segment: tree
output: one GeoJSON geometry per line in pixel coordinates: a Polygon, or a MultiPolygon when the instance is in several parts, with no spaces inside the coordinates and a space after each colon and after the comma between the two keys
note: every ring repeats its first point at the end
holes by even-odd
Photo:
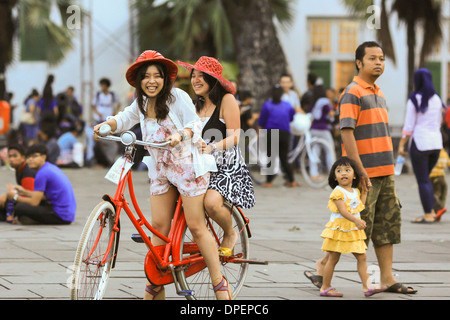
{"type": "MultiPolygon", "coordinates": [[[[74,35],[66,25],[59,25],[53,21],[51,15],[52,5],[56,4],[63,23],[68,18],[67,9],[72,4],[73,0],[59,0],[51,1],[29,0],[0,0],[0,30],[3,30],[0,34],[0,99],[4,97],[6,93],[6,79],[5,75],[7,66],[12,62],[13,52],[13,39],[17,31],[17,25],[21,28],[21,36],[25,34],[26,38],[34,40],[32,35],[40,35],[40,39],[46,40],[38,44],[43,53],[42,59],[46,61],[51,65],[55,65],[62,61],[66,54],[72,47],[72,39],[74,35]],[[15,21],[13,17],[13,8],[19,8],[19,20],[15,21]]],[[[22,52],[22,55],[27,52],[22,52]]]]}
{"type": "Polygon", "coordinates": [[[18,0],[0,0],[0,65],[0,100],[4,100],[6,97],[6,69],[7,65],[11,62],[12,58],[13,37],[14,33],[14,23],[12,14],[12,10],[16,4],[17,4],[18,0]]]}
{"type": "MultiPolygon", "coordinates": [[[[400,22],[405,24],[407,29],[408,63],[408,93],[413,92],[413,79],[416,68],[416,59],[415,54],[416,42],[416,29],[420,26],[423,30],[423,39],[418,67],[423,67],[427,58],[440,43],[442,38],[441,21],[441,10],[442,0],[394,0],[389,12],[386,6],[386,0],[381,0],[381,28],[377,30],[377,37],[384,49],[386,56],[392,59],[396,63],[395,53],[391,38],[391,34],[388,23],[389,17],[396,13],[400,22]]],[[[373,4],[373,0],[343,0],[344,4],[348,6],[355,13],[365,13],[369,5],[373,4]]]]}
{"type": "Polygon", "coordinates": [[[239,68],[241,79],[239,88],[251,91],[256,101],[256,106],[260,108],[269,88],[279,80],[280,75],[288,70],[286,58],[279,42],[274,22],[274,16],[284,26],[288,26],[292,18],[290,6],[291,0],[173,0],[169,1],[141,0],[136,0],[134,6],[138,13],[138,33],[141,50],[151,48],[162,52],[169,57],[175,57],[181,60],[195,60],[204,55],[212,56],[222,60],[236,60],[239,68]]]}
{"type": "MultiPolygon", "coordinates": [[[[280,75],[288,71],[288,64],[284,53],[278,38],[276,29],[273,21],[274,13],[269,0],[252,0],[246,1],[231,0],[223,2],[231,27],[236,57],[240,72],[240,85],[243,90],[248,90],[253,93],[256,105],[259,109],[267,97],[267,93],[272,86],[279,82],[280,75]]],[[[288,5],[288,1],[279,1],[276,3],[288,5]]]]}

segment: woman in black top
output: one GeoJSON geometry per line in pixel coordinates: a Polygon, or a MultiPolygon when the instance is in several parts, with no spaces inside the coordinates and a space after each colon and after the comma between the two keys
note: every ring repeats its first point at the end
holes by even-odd
{"type": "Polygon", "coordinates": [[[219,254],[227,256],[231,255],[238,236],[233,229],[231,216],[229,211],[224,205],[225,200],[236,206],[243,208],[250,208],[254,206],[255,200],[252,181],[238,146],[240,133],[240,112],[238,104],[234,96],[235,90],[231,82],[222,77],[223,68],[216,59],[203,56],[193,66],[179,61],[177,62],[191,72],[191,83],[197,98],[195,102],[196,110],[204,125],[202,135],[203,140],[207,142],[201,146],[202,152],[214,154],[218,171],[211,174],[209,184],[204,203],[209,216],[225,231],[219,254]]]}

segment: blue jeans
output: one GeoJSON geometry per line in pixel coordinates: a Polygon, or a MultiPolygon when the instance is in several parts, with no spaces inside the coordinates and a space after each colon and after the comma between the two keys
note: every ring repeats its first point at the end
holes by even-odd
{"type": "Polygon", "coordinates": [[[431,171],[436,164],[439,158],[440,150],[433,150],[419,151],[416,146],[414,140],[412,140],[410,149],[409,151],[413,168],[414,173],[418,184],[420,197],[424,212],[425,213],[431,213],[433,209],[434,205],[434,196],[433,187],[431,181],[429,177],[431,171]]]}

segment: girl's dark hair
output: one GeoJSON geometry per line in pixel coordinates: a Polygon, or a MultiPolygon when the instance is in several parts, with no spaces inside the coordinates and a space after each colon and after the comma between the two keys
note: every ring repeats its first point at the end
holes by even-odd
{"type": "Polygon", "coordinates": [[[283,89],[280,85],[276,84],[278,85],[273,86],[271,91],[271,95],[272,101],[273,103],[277,103],[281,102],[281,98],[283,94],[283,89]]]}
{"type": "Polygon", "coordinates": [[[327,97],[326,92],[326,88],[322,85],[315,85],[312,91],[313,95],[312,104],[310,105],[314,106],[314,105],[320,98],[327,97]]]}
{"type": "Polygon", "coordinates": [[[44,110],[49,110],[51,104],[53,99],[54,98],[53,93],[52,85],[54,80],[54,76],[53,75],[49,75],[47,79],[46,83],[43,90],[43,95],[42,97],[44,101],[44,110]]]}
{"type": "Polygon", "coordinates": [[[163,64],[158,62],[149,62],[149,63],[142,65],[138,70],[136,78],[136,89],[137,103],[140,110],[145,117],[147,117],[147,115],[144,104],[144,97],[146,95],[141,86],[141,82],[144,78],[147,70],[149,66],[154,65],[163,76],[164,78],[164,83],[163,88],[156,98],[156,103],[155,107],[156,119],[159,121],[166,119],[169,113],[169,105],[174,101],[174,97],[171,92],[173,85],[170,80],[167,67],[163,64]]]}
{"type": "MultiPolygon", "coordinates": [[[[203,78],[208,85],[210,89],[208,96],[212,103],[217,106],[220,106],[223,98],[228,92],[222,86],[219,81],[210,75],[206,73],[202,72],[203,74],[203,78]]],[[[196,96],[194,103],[198,114],[203,108],[204,104],[204,98],[200,96],[196,96]]],[[[191,72],[190,77],[191,79],[194,69],[191,72]]]]}
{"type": "Polygon", "coordinates": [[[353,188],[357,188],[359,184],[360,178],[360,176],[356,168],[355,162],[349,158],[347,157],[342,157],[335,162],[330,170],[329,177],[328,179],[329,185],[332,189],[336,188],[337,185],[338,187],[338,183],[336,179],[335,171],[337,167],[344,165],[348,166],[348,165],[352,167],[354,171],[354,179],[352,185],[353,188]]]}

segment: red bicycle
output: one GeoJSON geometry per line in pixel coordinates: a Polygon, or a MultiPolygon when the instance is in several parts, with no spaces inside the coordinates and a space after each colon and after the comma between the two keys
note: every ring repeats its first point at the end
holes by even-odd
{"type": "MultiPolygon", "coordinates": [[[[92,211],[85,225],[80,238],[74,262],[71,290],[71,299],[102,299],[105,292],[108,280],[117,260],[120,234],[120,216],[123,209],[138,233],[132,236],[134,241],[144,243],[149,250],[145,258],[145,274],[150,283],[157,286],[174,283],[178,295],[191,299],[211,299],[215,298],[209,274],[202,256],[188,229],[184,215],[181,197],[178,199],[171,226],[168,236],[164,236],[154,229],[144,216],[138,205],[134,192],[131,170],[136,149],[136,145],[164,148],[168,143],[160,144],[153,144],[137,140],[133,132],[127,131],[119,137],[109,135],[99,138],[105,140],[119,141],[126,146],[124,156],[115,163],[107,175],[108,179],[118,184],[114,196],[104,195],[101,201],[92,211]],[[143,227],[164,241],[166,245],[154,246],[143,227]],[[127,187],[134,208],[137,215],[132,211],[125,197],[125,191],[127,187]]],[[[220,257],[222,274],[226,276],[233,292],[233,298],[237,297],[245,281],[249,264],[265,264],[267,263],[249,259],[249,239],[251,235],[248,218],[246,218],[241,209],[226,203],[233,218],[233,224],[236,232],[239,236],[232,257],[220,257]]],[[[219,248],[223,237],[223,231],[213,220],[206,215],[206,222],[219,248]]]]}

